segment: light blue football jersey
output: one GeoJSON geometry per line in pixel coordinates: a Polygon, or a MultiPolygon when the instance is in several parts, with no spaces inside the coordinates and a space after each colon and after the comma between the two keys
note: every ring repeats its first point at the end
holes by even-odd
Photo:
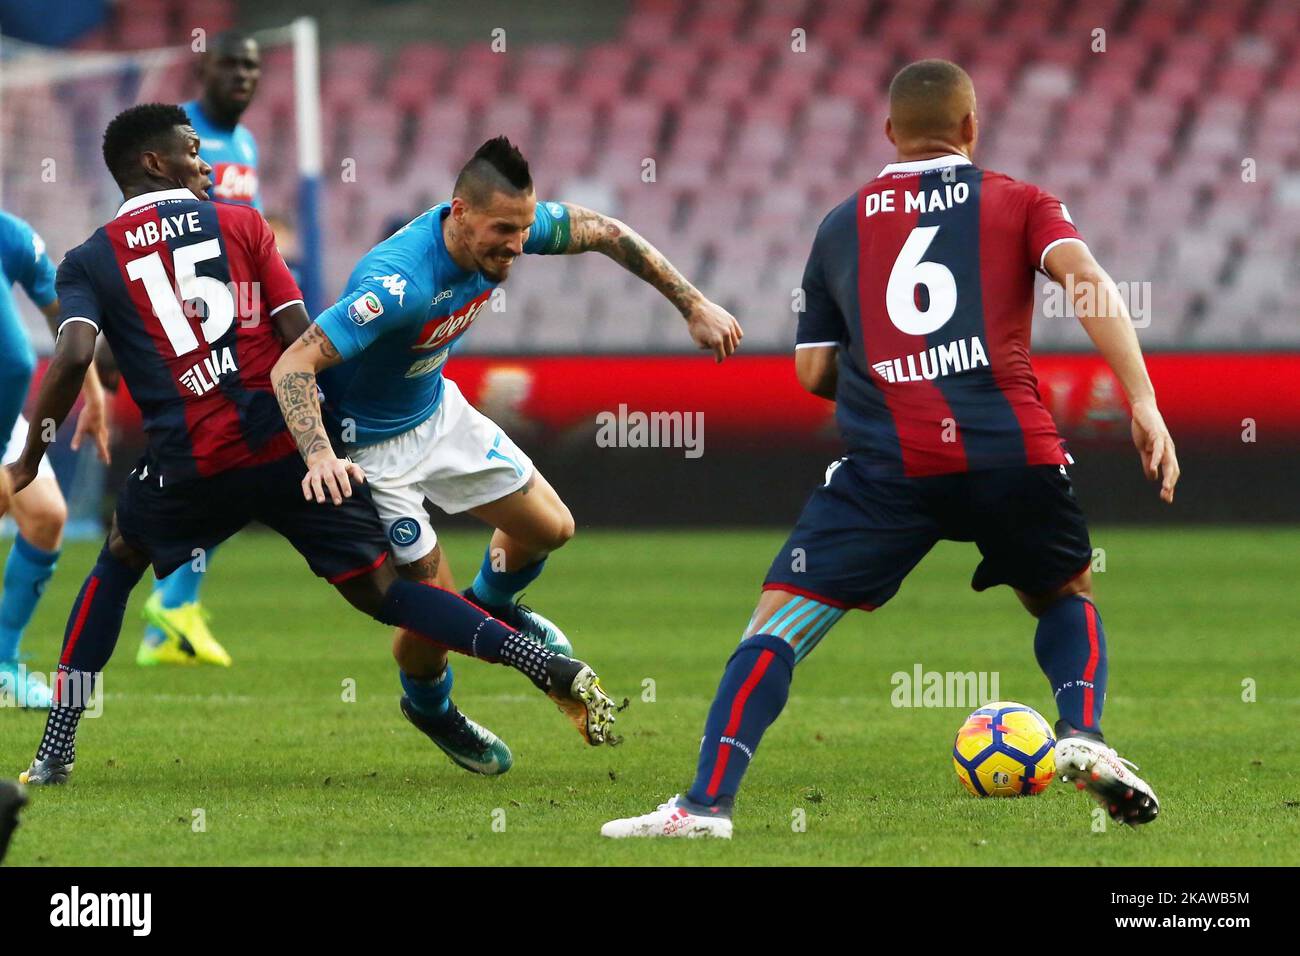
{"type": "Polygon", "coordinates": [[[258,177],[258,148],[253,134],[242,124],[237,124],[233,129],[216,126],[203,111],[199,101],[195,100],[182,105],[200,139],[200,156],[213,168],[210,198],[214,201],[253,206],[262,209],[258,177]]]}
{"type": "Polygon", "coordinates": [[[0,454],[5,451],[14,424],[23,406],[30,380],[36,365],[36,356],[11,290],[12,284],[19,283],[34,304],[43,308],[56,300],[55,268],[48,255],[44,242],[28,223],[16,216],[0,210],[0,361],[4,364],[0,377],[0,454]]]}
{"type": "MultiPolygon", "coordinates": [[[[356,266],[348,280],[348,292],[316,320],[346,361],[328,372],[321,382],[331,405],[340,418],[354,423],[356,445],[372,444],[416,428],[436,411],[443,392],[442,369],[454,345],[489,305],[496,283],[476,271],[463,271],[452,259],[444,244],[442,224],[451,207],[445,202],[430,209],[369,251],[356,266]]],[[[523,252],[533,254],[560,254],[569,244],[568,209],[560,203],[539,201],[523,252]]]]}

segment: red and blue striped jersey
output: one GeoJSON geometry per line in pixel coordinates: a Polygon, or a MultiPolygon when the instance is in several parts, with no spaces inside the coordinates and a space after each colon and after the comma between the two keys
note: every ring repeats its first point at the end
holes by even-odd
{"type": "Polygon", "coordinates": [[[67,254],[59,268],[56,285],[60,304],[60,329],[69,322],[87,322],[106,335],[130,393],[141,410],[149,445],[151,468],[166,481],[180,481],[270,461],[296,451],[272,390],[269,373],[284,348],[270,317],[303,297],[277,250],[270,227],[257,209],[198,200],[185,188],[138,195],[123,204],[116,217],[67,254]]]}
{"type": "Polygon", "coordinates": [[[836,418],[847,445],[869,473],[885,476],[922,476],[1019,465],[1062,464],[1069,462],[1051,416],[1042,401],[1029,358],[1035,277],[1048,250],[1058,242],[1082,240],[1062,203],[1037,187],[975,166],[959,155],[892,165],[826,216],[817,233],[803,278],[804,308],[798,321],[797,346],[839,345],[836,418]]]}

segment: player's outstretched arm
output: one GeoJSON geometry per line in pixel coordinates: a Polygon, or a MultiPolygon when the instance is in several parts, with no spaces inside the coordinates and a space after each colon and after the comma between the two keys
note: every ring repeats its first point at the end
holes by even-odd
{"type": "Polygon", "coordinates": [[[58,337],[54,353],[39,389],[25,448],[17,461],[8,466],[14,493],[22,490],[33,480],[55,430],[62,424],[81,391],[88,370],[93,360],[97,330],[87,322],[66,323],[58,337]]]}
{"type": "Polygon", "coordinates": [[[656,289],[676,307],[686,320],[691,337],[700,348],[712,351],[719,364],[739,347],[743,332],[737,320],[726,310],[706,298],[651,244],[625,223],[581,206],[565,203],[570,222],[570,241],[565,253],[601,252],[656,289]]]}
{"type": "MultiPolygon", "coordinates": [[[[106,464],[110,463],[108,405],[106,393],[94,363],[87,368],[82,388],[83,406],[71,444],[73,451],[78,450],[86,436],[90,436],[95,443],[99,458],[106,464]]],[[[58,338],[59,303],[57,299],[41,308],[54,338],[58,338]]]]}
{"type": "Polygon", "coordinates": [[[284,419],[297,444],[308,470],[302,484],[304,499],[324,503],[327,493],[336,506],[352,493],[351,482],[364,483],[365,477],[361,468],[349,460],[341,460],[335,455],[324,426],[317,387],[317,373],[342,361],[339,352],[318,324],[312,324],[281,356],[272,369],[271,379],[284,419]]]}
{"type": "Polygon", "coordinates": [[[1087,333],[1119,380],[1132,410],[1132,436],[1147,478],[1161,481],[1160,497],[1171,504],[1180,472],[1172,438],[1158,409],[1155,395],[1127,307],[1115,284],[1083,243],[1065,241],[1049,251],[1043,264],[1050,277],[1067,288],[1074,288],[1074,312],[1087,333]]]}

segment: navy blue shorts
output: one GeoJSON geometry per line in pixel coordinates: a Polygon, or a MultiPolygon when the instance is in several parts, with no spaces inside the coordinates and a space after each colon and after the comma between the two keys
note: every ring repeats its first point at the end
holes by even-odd
{"type": "Polygon", "coordinates": [[[814,491],[787,542],[771,564],[763,590],[779,589],[811,597],[836,607],[870,609],[881,606],[896,593],[903,580],[939,540],[975,542],[982,556],[971,582],[977,592],[1003,583],[1033,596],[1052,592],[1082,572],[1091,561],[1091,546],[1086,523],[1063,465],[1013,467],[917,478],[882,478],[865,475],[850,456],[830,466],[826,483],[814,491]]]}
{"type": "Polygon", "coordinates": [[[147,556],[159,578],[195,558],[197,549],[207,552],[251,523],[259,522],[287,539],[305,559],[314,573],[336,584],[379,567],[388,554],[387,538],[372,502],[368,485],[352,485],[352,496],[339,505],[304,500],[300,484],[307,470],[297,452],[265,464],[228,471],[209,477],[161,486],[144,459],[128,478],[116,504],[118,530],[129,545],[147,556]]]}

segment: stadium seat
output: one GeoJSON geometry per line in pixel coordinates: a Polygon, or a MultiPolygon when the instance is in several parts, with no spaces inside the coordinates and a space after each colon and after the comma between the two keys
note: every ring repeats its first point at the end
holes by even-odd
{"type": "MultiPolygon", "coordinates": [[[[941,51],[965,62],[977,85],[983,131],[978,159],[985,167],[1036,181],[1065,200],[1087,239],[1116,277],[1153,282],[1157,319],[1140,333],[1148,346],[1294,344],[1295,258],[1300,237],[1300,188],[1290,185],[1300,167],[1300,6],[1291,0],[1207,4],[1189,0],[1105,0],[1063,7],[1034,0],[836,0],[633,0],[616,35],[586,43],[512,40],[510,56],[417,37],[390,50],[358,39],[326,47],[321,72],[327,163],[353,158],[373,189],[357,190],[326,176],[327,286],[336,291],[355,260],[388,224],[445,197],[460,162],[485,137],[505,132],[528,151],[540,192],[558,199],[570,187],[648,235],[747,324],[746,348],[788,349],[792,327],[787,305],[818,221],[894,155],[882,135],[888,78],[909,57],[941,51]],[[791,30],[804,29],[805,49],[791,49],[791,30]],[[1241,179],[1245,159],[1255,163],[1255,182],[1241,179]],[[1105,30],[1105,52],[1094,50],[1097,27],[1105,30]]],[[[524,280],[510,282],[510,309],[479,326],[465,347],[484,350],[690,348],[654,295],[603,261],[522,263],[524,280]]],[[[267,47],[259,98],[245,120],[260,140],[267,208],[292,209],[296,175],[292,59],[285,48],[267,47]]],[[[188,23],[217,30],[234,22],[230,0],[138,0],[129,18],[117,7],[109,24],[76,44],[78,49],[119,49],[188,41],[188,23]]],[[[94,92],[55,104],[6,98],[8,142],[45,116],[59,138],[77,144],[80,128],[103,124],[94,92]]],[[[1052,321],[1035,328],[1036,339],[1066,348],[1086,345],[1076,324],[1052,321]]],[[[159,88],[194,90],[180,64],[150,79],[159,88]]],[[[78,227],[51,209],[49,235],[67,244],[78,227]]],[[[71,159],[71,167],[102,193],[95,169],[71,159]]],[[[38,194],[10,188],[5,201],[38,203],[38,194]]],[[[7,175],[24,156],[16,147],[2,158],[7,175]]]]}

